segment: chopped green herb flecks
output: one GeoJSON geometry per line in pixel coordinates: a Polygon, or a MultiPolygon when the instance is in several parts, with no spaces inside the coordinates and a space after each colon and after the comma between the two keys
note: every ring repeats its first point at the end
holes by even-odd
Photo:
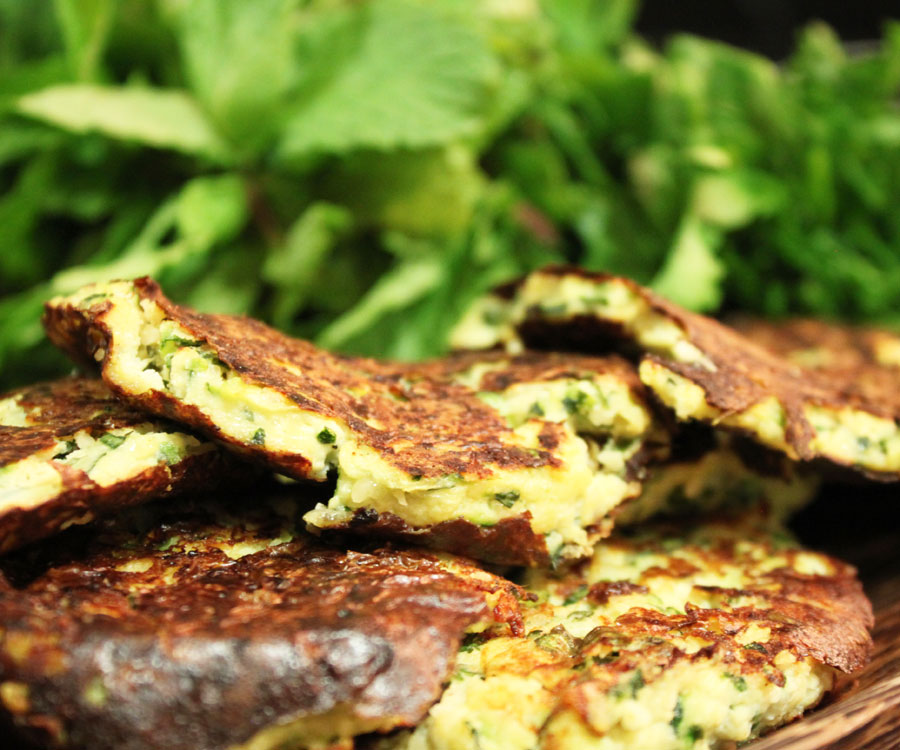
{"type": "Polygon", "coordinates": [[[471,652],[481,647],[485,641],[483,634],[477,633],[470,633],[465,636],[459,650],[464,653],[471,652]]]}
{"type": "Polygon", "coordinates": [[[506,492],[494,493],[494,499],[506,507],[511,508],[520,497],[520,493],[514,489],[506,492]]]}
{"type": "Polygon", "coordinates": [[[589,588],[586,584],[582,584],[565,598],[563,602],[564,605],[570,605],[581,601],[588,594],[589,588]]]}
{"type": "Polygon", "coordinates": [[[692,744],[698,741],[703,738],[704,734],[702,727],[695,725],[690,726],[685,735],[688,742],[692,744]]]}
{"type": "Polygon", "coordinates": [[[487,309],[482,312],[482,321],[488,325],[494,326],[502,324],[506,320],[506,315],[502,309],[487,309]]]}
{"type": "Polygon", "coordinates": [[[727,672],[723,675],[730,680],[738,692],[745,692],[748,688],[747,683],[744,677],[739,675],[735,675],[731,673],[727,672]]]}
{"type": "Polygon", "coordinates": [[[156,548],[160,551],[165,551],[169,549],[175,545],[180,541],[180,535],[175,535],[168,538],[156,548]]]}
{"type": "Polygon", "coordinates": [[[621,700],[627,697],[635,698],[637,694],[646,684],[644,680],[641,670],[636,670],[632,676],[625,682],[613,688],[610,693],[616,700],[621,700]]]}
{"type": "Polygon", "coordinates": [[[753,642],[744,646],[745,649],[757,651],[766,654],[767,650],[763,644],[757,642],[753,642]]]}
{"type": "Polygon", "coordinates": [[[254,445],[265,445],[265,430],[262,428],[258,428],[254,433],[251,439],[251,443],[254,445]]]}
{"type": "Polygon", "coordinates": [[[673,712],[673,716],[670,723],[676,735],[677,735],[681,724],[683,720],[684,711],[681,696],[678,696],[673,712]]]}
{"type": "Polygon", "coordinates": [[[66,440],[64,446],[61,451],[57,454],[53,456],[53,460],[58,460],[62,459],[66,457],[77,449],[77,443],[73,440],[66,440]]]}
{"type": "Polygon", "coordinates": [[[539,402],[534,402],[529,408],[528,412],[530,416],[540,417],[545,417],[545,412],[543,408],[539,402]]]}
{"type": "Polygon", "coordinates": [[[157,460],[165,463],[168,465],[172,465],[180,461],[182,457],[182,454],[179,448],[172,442],[167,440],[160,445],[158,451],[157,460]]]}
{"type": "Polygon", "coordinates": [[[107,299],[108,295],[105,293],[94,293],[82,299],[80,303],[80,307],[89,306],[94,303],[103,300],[107,299]]]}
{"type": "Polygon", "coordinates": [[[540,310],[542,314],[551,317],[565,314],[568,306],[564,303],[558,303],[556,304],[548,304],[540,305],[540,310]]]}
{"type": "Polygon", "coordinates": [[[574,391],[566,395],[562,400],[563,406],[568,414],[576,414],[584,407],[587,401],[587,396],[584,392],[579,390],[580,391],[574,391]]]}
{"type": "Polygon", "coordinates": [[[189,339],[174,334],[170,334],[162,337],[160,341],[160,349],[165,353],[180,347],[196,347],[201,345],[201,341],[189,339]]]}
{"type": "Polygon", "coordinates": [[[597,655],[592,657],[593,664],[598,665],[603,665],[611,663],[618,659],[620,655],[620,651],[611,651],[610,653],[603,656],[597,655]]]}
{"type": "Polygon", "coordinates": [[[629,687],[632,698],[636,697],[638,692],[644,687],[646,683],[640,670],[636,670],[629,682],[629,687]]]}
{"type": "Polygon", "coordinates": [[[334,432],[327,428],[323,428],[317,435],[317,440],[322,444],[332,444],[336,442],[336,436],[334,432]]]}
{"type": "Polygon", "coordinates": [[[130,432],[123,435],[117,435],[109,433],[103,435],[99,437],[99,442],[112,449],[115,449],[121,446],[126,440],[130,432]]]}
{"type": "Polygon", "coordinates": [[[564,628],[557,626],[551,632],[541,635],[535,639],[535,643],[543,650],[553,653],[570,654],[574,651],[575,645],[574,639],[564,628]]]}

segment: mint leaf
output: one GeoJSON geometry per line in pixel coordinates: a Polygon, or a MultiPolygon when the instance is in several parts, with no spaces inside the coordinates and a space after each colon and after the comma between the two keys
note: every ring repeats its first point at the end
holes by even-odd
{"type": "Polygon", "coordinates": [[[54,294],[66,294],[90,283],[148,275],[157,277],[164,275],[172,281],[189,275],[197,262],[207,256],[213,247],[233,237],[246,220],[246,208],[242,183],[234,174],[214,177],[199,177],[187,182],[180,192],[164,202],[150,218],[138,236],[117,258],[105,264],[76,266],[57,273],[49,283],[54,294]]]}
{"type": "Polygon", "coordinates": [[[197,245],[208,246],[233,239],[243,227],[248,218],[246,198],[243,181],[236,175],[227,174],[218,176],[196,178],[185,185],[178,199],[176,219],[180,232],[193,243],[197,245]]]}
{"type": "Polygon", "coordinates": [[[54,5],[65,45],[70,67],[75,78],[80,81],[96,80],[101,59],[116,10],[116,0],[54,0],[54,5]]]}
{"type": "Polygon", "coordinates": [[[762,172],[747,170],[730,170],[701,176],[694,185],[691,208],[698,218],[723,229],[734,229],[743,227],[758,217],[773,214],[784,205],[785,197],[782,185],[775,179],[762,172]]]}
{"type": "Polygon", "coordinates": [[[104,86],[91,84],[64,84],[46,88],[19,98],[16,106],[19,112],[75,133],[99,132],[110,137],[139,142],[156,148],[167,148],[208,157],[218,160],[227,160],[226,146],[212,128],[194,100],[185,92],[149,88],[104,86]]]}
{"type": "Polygon", "coordinates": [[[329,200],[346,205],[361,224],[409,233],[414,236],[450,234],[464,230],[468,226],[474,206],[484,187],[485,178],[477,166],[475,153],[464,145],[455,144],[447,147],[414,151],[355,153],[334,167],[323,181],[322,191],[329,200]]]}
{"type": "Polygon", "coordinates": [[[340,346],[390,312],[401,309],[424,297],[438,285],[442,276],[442,264],[438,258],[424,258],[400,263],[381,277],[356,306],[329,325],[318,337],[318,343],[326,348],[340,346]]]}
{"type": "Polygon", "coordinates": [[[286,326],[306,302],[309,288],[315,281],[318,272],[339,240],[348,234],[353,222],[353,217],[347,209],[320,201],[308,207],[291,226],[283,243],[269,251],[262,269],[263,278],[275,287],[275,297],[273,301],[273,318],[276,325],[286,326]]]}
{"type": "Polygon", "coordinates": [[[287,123],[279,152],[282,159],[296,159],[313,152],[343,153],[358,148],[390,149],[399,147],[414,148],[434,145],[477,132],[482,117],[490,103],[489,95],[499,73],[484,39],[461,21],[441,13],[439,8],[397,0],[378,0],[358,7],[363,22],[357,48],[307,102],[303,100],[287,123]]]}
{"type": "Polygon", "coordinates": [[[182,54],[185,75],[191,90],[207,114],[243,161],[255,159],[275,136],[282,120],[282,109],[299,74],[295,52],[297,30],[300,20],[296,0],[195,0],[188,2],[167,0],[166,4],[182,54]]]}
{"type": "Polygon", "coordinates": [[[663,268],[650,285],[659,294],[687,308],[700,311],[716,309],[721,302],[722,294],[721,284],[726,269],[716,254],[722,237],[718,231],[688,216],[676,236],[663,268]]]}

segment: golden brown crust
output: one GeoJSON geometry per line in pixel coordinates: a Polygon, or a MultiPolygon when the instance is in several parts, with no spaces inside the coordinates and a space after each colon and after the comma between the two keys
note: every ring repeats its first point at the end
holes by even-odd
{"type": "MultiPolygon", "coordinates": [[[[500,352],[456,356],[412,365],[335,355],[245,318],[200,314],[169,302],[154,282],[144,279],[119,283],[115,305],[133,306],[132,290],[147,307],[159,308],[207,358],[219,361],[243,382],[283,396],[300,412],[333,421],[341,434],[334,442],[332,454],[313,463],[303,450],[316,435],[298,435],[296,450],[286,438],[276,448],[226,433],[198,408],[162,389],[128,393],[113,364],[117,346],[128,334],[109,328],[114,304],[100,294],[93,302],[54,301],[48,305],[45,321],[50,338],[67,351],[101,361],[105,378],[118,395],[145,410],[177,420],[281,473],[300,479],[324,479],[329,462],[341,476],[344,455],[370,457],[367,448],[386,465],[407,476],[378,471],[397,492],[424,487],[419,502],[428,503],[426,484],[447,479],[460,486],[504,475],[513,487],[520,476],[525,480],[537,469],[552,469],[555,482],[582,468],[564,464],[564,451],[573,443],[572,425],[529,415],[527,438],[485,397],[484,391],[501,391],[519,384],[610,377],[631,391],[634,402],[645,406],[645,392],[632,365],[621,358],[531,353],[513,357],[500,352]]],[[[516,507],[503,522],[488,528],[463,521],[465,509],[460,507],[458,520],[435,521],[435,528],[412,528],[393,515],[361,512],[342,528],[421,543],[511,564],[533,564],[551,559],[544,538],[529,527],[530,516],[516,507]]],[[[665,448],[655,446],[630,458],[629,478],[639,473],[641,465],[665,448]]],[[[439,517],[452,519],[452,509],[439,517]]]]}
{"type": "Polygon", "coordinates": [[[414,527],[396,515],[388,512],[380,513],[371,509],[356,510],[349,522],[336,526],[329,527],[329,532],[341,532],[373,538],[393,540],[438,549],[500,565],[545,566],[551,564],[551,556],[543,536],[534,532],[530,524],[531,515],[527,511],[519,516],[502,519],[492,526],[480,526],[462,518],[445,521],[426,527],[414,527]]]}
{"type": "Polygon", "coordinates": [[[598,374],[611,376],[634,393],[639,400],[645,397],[646,389],[641,382],[633,365],[618,355],[596,356],[548,351],[544,352],[530,351],[513,356],[497,350],[484,352],[474,351],[456,352],[444,358],[416,365],[416,369],[436,378],[451,378],[471,368],[481,365],[495,365],[490,369],[485,369],[478,382],[478,390],[500,392],[518,384],[529,383],[543,383],[560,380],[589,378],[598,374]]]}
{"type": "Polygon", "coordinates": [[[515,586],[457,560],[446,562],[426,553],[385,549],[363,554],[326,547],[295,531],[302,512],[283,497],[270,509],[265,498],[252,498],[255,510],[246,510],[248,498],[212,505],[188,503],[152,521],[140,516],[106,522],[93,537],[69,550],[33,548],[26,559],[7,561],[6,569],[14,583],[21,572],[44,568],[35,578],[0,590],[0,681],[27,684],[29,697],[18,710],[7,705],[17,725],[35,731],[48,746],[125,750],[153,748],[219,750],[244,742],[266,727],[343,710],[353,725],[366,728],[410,725],[418,721],[441,690],[466,627],[478,622],[503,622],[516,633],[522,625],[515,586]],[[237,557],[243,544],[251,553],[237,557]],[[497,604],[489,611],[488,597],[497,604]]]}
{"type": "MultiPolygon", "coordinates": [[[[550,601],[574,601],[573,592],[581,592],[578,607],[589,601],[601,611],[618,597],[650,595],[645,606],[635,605],[580,638],[556,638],[570,645],[550,660],[540,654],[519,666],[523,674],[535,674],[556,695],[553,715],[573,711],[586,728],[596,719],[600,697],[626,689],[634,694],[680,664],[715,663],[729,681],[757,675],[777,686],[785,686],[785,653],[800,661],[809,659],[847,674],[858,672],[868,662],[872,649],[872,608],[851,565],[777,541],[751,515],[736,523],[721,516],[695,528],[671,522],[647,525],[633,540],[616,534],[603,545],[611,550],[614,571],[624,569],[623,560],[632,560],[642,571],[630,579],[597,581],[591,576],[606,574],[602,567],[592,574],[585,562],[550,585],[550,601]],[[690,580],[690,589],[704,601],[702,606],[687,602],[681,612],[654,605],[653,592],[677,590],[690,580]],[[703,578],[726,576],[724,570],[744,579],[741,589],[701,584],[703,578]],[[813,553],[819,573],[800,572],[813,553]],[[665,558],[657,564],[646,568],[640,561],[651,554],[665,558]],[[755,633],[760,640],[749,640],[748,633],[755,633]]],[[[552,731],[542,746],[556,747],[552,731]]]]}
{"type": "Polygon", "coordinates": [[[830,378],[841,383],[847,394],[866,401],[882,404],[890,414],[900,414],[900,362],[888,364],[880,354],[883,345],[889,344],[900,350],[900,337],[890,332],[871,328],[857,327],[809,319],[794,319],[782,321],[771,321],[749,318],[735,318],[728,322],[739,332],[778,356],[812,370],[825,374],[830,378]]]}
{"type": "MultiPolygon", "coordinates": [[[[741,412],[773,396],[781,403],[785,413],[785,438],[797,457],[808,461],[821,457],[810,445],[816,433],[803,411],[806,406],[819,406],[835,410],[849,408],[891,420],[900,419],[900,399],[889,375],[869,378],[870,385],[859,386],[844,368],[813,370],[782,357],[783,351],[774,351],[716,320],[687,311],[628,279],[569,267],[549,267],[539,272],[546,275],[578,276],[597,283],[613,280],[626,285],[655,311],[676,324],[686,333],[686,338],[714,364],[715,368],[681,362],[655,354],[644,355],[702,387],[709,405],[727,414],[741,412]]],[[[533,308],[517,330],[528,346],[565,345],[579,351],[597,352],[618,349],[633,354],[637,343],[621,324],[589,315],[575,315],[550,321],[539,308],[533,308]]],[[[898,479],[896,472],[868,472],[872,477],[889,480],[898,479]]],[[[514,294],[515,287],[506,286],[504,294],[514,294]]]]}
{"type": "MultiPolygon", "coordinates": [[[[694,590],[703,592],[719,605],[704,608],[688,604],[683,614],[666,614],[637,607],[617,618],[615,625],[629,635],[665,636],[670,633],[692,635],[730,649],[740,648],[742,662],[767,663],[785,649],[799,658],[808,656],[849,674],[859,670],[867,663],[873,645],[869,630],[874,624],[873,608],[864,593],[853,567],[836,559],[814,553],[819,560],[827,561],[828,573],[800,573],[807,551],[795,546],[784,548],[767,539],[762,526],[745,522],[724,534],[715,534],[716,524],[727,530],[730,523],[723,514],[706,521],[710,533],[705,539],[702,525],[693,529],[698,538],[686,540],[682,546],[690,552],[683,557],[666,551],[686,526],[682,523],[664,522],[648,525],[634,541],[615,536],[606,543],[608,547],[626,549],[633,555],[657,553],[669,556],[666,564],[646,567],[635,581],[605,581],[591,586],[587,597],[604,605],[611,597],[638,592],[660,579],[687,580],[697,577],[698,571],[735,568],[752,581],[739,589],[694,584],[694,590]],[[750,622],[772,633],[760,648],[744,649],[734,642],[733,635],[750,622]],[[780,565],[769,571],[766,560],[783,559],[780,565]]],[[[565,585],[574,589],[587,582],[576,575],[566,579],[565,585]]],[[[584,576],[586,568],[582,564],[579,575],[584,576]]]]}
{"type": "MultiPolygon", "coordinates": [[[[25,508],[13,505],[0,510],[0,552],[6,552],[29,542],[46,537],[74,522],[82,523],[125,506],[141,503],[159,496],[200,487],[213,487],[219,482],[248,472],[210,445],[207,451],[189,455],[170,465],[163,461],[135,475],[104,487],[97,484],[82,470],[51,459],[47,463],[60,476],[61,488],[53,497],[38,505],[25,508]]],[[[161,422],[117,400],[100,380],[85,378],[68,378],[62,380],[34,385],[5,394],[1,398],[17,397],[17,404],[28,413],[28,424],[24,426],[0,426],[0,468],[42,453],[84,431],[96,437],[114,429],[133,427],[151,422],[161,432],[175,432],[182,429],[172,424],[161,422]]]]}
{"type": "MultiPolygon", "coordinates": [[[[140,279],[133,282],[141,298],[154,302],[198,340],[214,348],[217,357],[246,381],[281,393],[303,410],[343,422],[359,441],[373,448],[386,462],[411,475],[430,478],[456,474],[474,478],[488,477],[495,471],[558,465],[558,461],[549,450],[528,450],[508,443],[509,427],[498,413],[478,398],[470,388],[451,382],[450,376],[465,368],[465,360],[405,365],[330,354],[304,341],[291,338],[253,319],[201,314],[170,302],[152,279],[140,279]]],[[[111,303],[102,301],[84,310],[68,303],[48,305],[44,321],[51,340],[78,359],[100,356],[105,363],[116,338],[104,319],[111,303]]],[[[296,478],[308,478],[310,462],[297,454],[278,453],[229,438],[198,410],[158,390],[135,395],[118,389],[119,395],[146,410],[183,422],[296,478]]],[[[640,390],[632,371],[623,362],[589,357],[580,364],[565,364],[553,357],[548,367],[537,358],[525,358],[521,375],[515,362],[510,364],[510,382],[521,381],[527,374],[585,370],[623,374],[640,390]]]]}

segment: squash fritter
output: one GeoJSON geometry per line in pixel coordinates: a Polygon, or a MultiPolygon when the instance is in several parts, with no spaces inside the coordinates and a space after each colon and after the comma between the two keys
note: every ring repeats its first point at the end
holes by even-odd
{"type": "Polygon", "coordinates": [[[511,632],[522,632],[516,586],[452,557],[387,549],[356,553],[323,546],[298,529],[303,506],[286,496],[245,496],[139,507],[63,540],[43,543],[5,561],[0,596],[0,700],[16,726],[48,748],[89,748],[93,750],[242,750],[327,745],[360,734],[416,724],[439,694],[465,632],[493,625],[511,632]]]}
{"type": "Polygon", "coordinates": [[[74,357],[100,363],[104,380],[122,399],[149,412],[175,419],[291,478],[323,481],[336,473],[335,495],[306,518],[313,528],[401,538],[499,563],[537,565],[589,555],[593,541],[607,531],[610,510],[639,491],[639,464],[664,448],[632,366],[620,359],[539,354],[510,358],[500,353],[417,364],[402,364],[334,355],[249,319],[198,313],[168,301],[153,281],[141,279],[93,286],[48,303],[44,322],[51,338],[74,357]]]}
{"type": "Polygon", "coordinates": [[[629,535],[618,532],[598,546],[592,559],[565,573],[529,572],[524,587],[539,598],[525,613],[525,636],[516,637],[488,632],[469,636],[462,648],[453,681],[418,729],[383,743],[383,747],[411,750],[675,750],[731,747],[790,721],[817,704],[828,691],[867,662],[871,647],[872,610],[851,567],[826,556],[804,550],[762,514],[751,514],[696,523],[648,525],[629,535]]]}
{"type": "Polygon", "coordinates": [[[0,552],[5,552],[75,524],[83,524],[102,514],[163,495],[208,486],[250,471],[217,449],[213,443],[198,438],[175,425],[150,416],[118,401],[99,379],[71,378],[34,385],[0,396],[0,552]]]}
{"type": "Polygon", "coordinates": [[[696,420],[749,434],[761,443],[781,451],[794,460],[822,459],[884,481],[900,480],[900,402],[894,374],[871,381],[866,387],[857,387],[850,374],[840,369],[811,368],[770,350],[720,322],[682,309],[628,279],[570,268],[547,268],[497,290],[474,305],[452,336],[457,347],[476,348],[505,345],[514,350],[523,346],[562,348],[598,353],[619,349],[641,358],[639,371],[642,382],[682,420],[696,420]]]}

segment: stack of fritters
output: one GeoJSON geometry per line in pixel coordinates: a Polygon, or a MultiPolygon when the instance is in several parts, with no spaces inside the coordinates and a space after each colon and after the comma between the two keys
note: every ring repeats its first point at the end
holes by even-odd
{"type": "Polygon", "coordinates": [[[45,323],[50,338],[99,379],[77,378],[25,389],[0,400],[0,569],[0,700],[16,728],[43,747],[104,749],[283,750],[301,748],[710,748],[747,740],[798,716],[866,663],[872,612],[851,567],[798,547],[782,528],[783,519],[815,494],[824,461],[888,481],[900,477],[897,408],[876,398],[875,383],[892,376],[889,338],[872,338],[875,353],[853,365],[876,373],[861,386],[836,364],[797,364],[796,348],[769,351],[763,324],[744,324],[747,336],[676,308],[626,279],[553,268],[497,291],[474,306],[453,337],[460,352],[438,361],[404,364],[334,355],[248,319],[206,315],[175,305],[148,279],[96,285],[48,304],[45,323]]]}

